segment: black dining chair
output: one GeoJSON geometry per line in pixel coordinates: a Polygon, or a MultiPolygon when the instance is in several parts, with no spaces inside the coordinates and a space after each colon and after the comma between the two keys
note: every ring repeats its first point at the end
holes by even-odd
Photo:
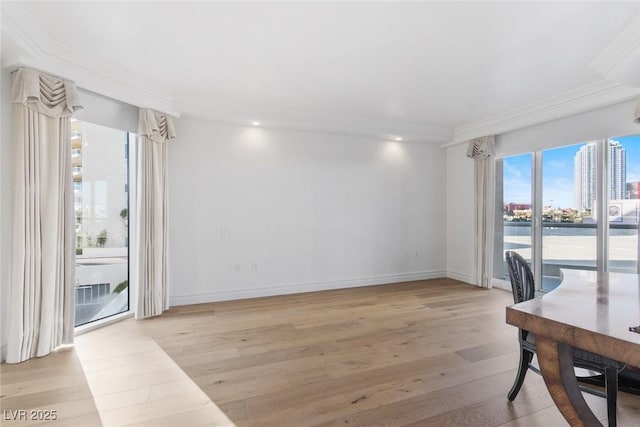
{"type": "MultiPolygon", "coordinates": [[[[573,353],[575,367],[597,372],[604,376],[605,393],[588,387],[579,386],[582,391],[606,398],[607,402],[607,409],[608,425],[612,427],[616,426],[616,408],[618,385],[618,373],[625,368],[624,364],[597,354],[574,348],[573,353]]],[[[520,303],[534,298],[535,290],[534,278],[530,267],[521,255],[513,251],[506,251],[505,256],[511,281],[514,303],[520,303]]],[[[529,368],[540,375],[539,369],[531,363],[536,350],[535,335],[528,331],[519,328],[520,356],[520,361],[516,378],[512,387],[508,394],[508,400],[513,401],[520,390],[527,372],[529,368]]],[[[594,384],[595,382],[592,377],[577,377],[578,381],[594,384]]]]}

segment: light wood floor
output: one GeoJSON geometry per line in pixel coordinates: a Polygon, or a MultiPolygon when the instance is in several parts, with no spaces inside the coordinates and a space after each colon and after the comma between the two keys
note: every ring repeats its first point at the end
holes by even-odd
{"type": "Polygon", "coordinates": [[[232,427],[233,423],[223,413],[166,354],[153,339],[145,335],[139,323],[132,318],[76,337],[74,348],[55,352],[48,356],[13,365],[2,364],[0,373],[2,418],[2,425],[14,427],[41,424],[61,426],[95,426],[116,427],[125,426],[148,427],[179,426],[183,427],[202,426],[232,427]],[[32,419],[35,414],[54,414],[55,421],[32,419]]]}
{"type": "MultiPolygon", "coordinates": [[[[550,398],[540,377],[530,372],[516,401],[509,404],[505,396],[513,381],[518,358],[516,329],[505,324],[505,306],[511,303],[511,294],[500,290],[483,290],[448,279],[442,279],[344,290],[179,307],[159,317],[143,321],[127,320],[76,338],[76,348],[17,365],[2,364],[0,376],[2,410],[55,408],[60,416],[54,425],[157,426],[235,425],[242,426],[567,426],[550,398]]],[[[640,397],[621,393],[618,404],[619,426],[640,426],[640,397]]],[[[587,401],[606,425],[605,400],[586,394],[587,401]]],[[[12,426],[32,424],[3,420],[2,425],[12,426]]]]}
{"type": "Polygon", "coordinates": [[[39,424],[49,424],[71,426],[100,426],[101,422],[89,387],[76,351],[70,350],[60,350],[45,357],[31,360],[18,364],[4,364],[0,365],[1,426],[21,426],[39,424]],[[32,420],[32,411],[39,411],[44,415],[46,410],[56,420],[49,423],[32,420]]]}
{"type": "MultiPolygon", "coordinates": [[[[143,327],[167,353],[238,426],[429,426],[566,425],[553,403],[540,377],[531,372],[515,403],[508,403],[506,396],[514,378],[518,359],[517,330],[505,324],[505,306],[511,303],[511,293],[499,290],[483,290],[451,279],[418,282],[182,307],[171,310],[166,316],[144,323],[143,327]]],[[[640,397],[621,394],[619,405],[619,425],[640,425],[640,397]]],[[[606,417],[605,400],[588,395],[588,400],[602,419],[606,417]]]]}

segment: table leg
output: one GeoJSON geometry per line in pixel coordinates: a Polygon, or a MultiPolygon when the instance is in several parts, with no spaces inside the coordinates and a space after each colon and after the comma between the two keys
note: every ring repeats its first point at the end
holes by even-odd
{"type": "Polygon", "coordinates": [[[557,407],[571,426],[602,427],[602,425],[588,406],[578,386],[573,365],[572,347],[566,344],[560,343],[536,334],[536,352],[541,371],[546,385],[557,407]]]}

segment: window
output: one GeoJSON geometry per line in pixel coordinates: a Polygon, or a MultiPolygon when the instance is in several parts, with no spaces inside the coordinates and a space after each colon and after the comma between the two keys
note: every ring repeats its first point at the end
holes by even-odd
{"type": "Polygon", "coordinates": [[[638,268],[638,226],[640,214],[640,199],[638,191],[640,180],[640,135],[614,138],[612,142],[620,145],[610,145],[610,190],[608,210],[609,229],[608,234],[608,271],[636,273],[638,268]]]}
{"type": "Polygon", "coordinates": [[[542,151],[542,210],[541,259],[542,264],[541,285],[543,290],[553,290],[561,281],[560,270],[564,268],[590,270],[596,270],[596,239],[597,217],[594,213],[596,208],[599,176],[597,172],[598,144],[594,142],[580,144],[546,150],[542,151]]]}
{"type": "Polygon", "coordinates": [[[81,152],[81,156],[75,156],[73,164],[76,244],[76,326],[78,326],[129,310],[129,278],[128,245],[129,238],[128,215],[129,201],[127,192],[122,190],[128,186],[128,157],[125,153],[129,147],[128,142],[129,136],[126,132],[75,120],[72,124],[72,136],[75,140],[73,145],[81,145],[83,149],[73,148],[72,155],[76,152],[81,152]]]}
{"type": "Polygon", "coordinates": [[[636,272],[638,260],[638,221],[640,217],[640,203],[638,192],[640,185],[640,134],[555,148],[496,160],[496,200],[497,206],[494,263],[494,279],[508,280],[504,256],[505,250],[515,250],[531,262],[538,287],[543,291],[554,289],[560,282],[560,269],[575,269],[605,271],[636,272]]]}

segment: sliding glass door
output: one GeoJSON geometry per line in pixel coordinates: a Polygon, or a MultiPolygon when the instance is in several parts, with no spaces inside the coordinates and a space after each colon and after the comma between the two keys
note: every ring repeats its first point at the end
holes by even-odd
{"type": "Polygon", "coordinates": [[[554,289],[560,282],[560,268],[589,270],[596,270],[597,217],[596,212],[598,188],[598,143],[592,142],[542,151],[542,252],[541,289],[546,290],[554,289]]]}
{"type": "Polygon", "coordinates": [[[621,154],[615,155],[611,154],[610,162],[612,166],[610,170],[612,184],[609,196],[608,215],[609,224],[608,237],[608,267],[609,271],[634,273],[638,272],[638,220],[640,216],[640,198],[639,194],[640,178],[640,135],[611,138],[612,144],[610,151],[615,149],[621,154]]]}
{"type": "Polygon", "coordinates": [[[129,310],[129,176],[128,172],[129,134],[125,132],[72,119],[72,160],[74,188],[76,247],[76,315],[75,324],[78,326],[129,310]]]}
{"type": "Polygon", "coordinates": [[[527,260],[532,260],[533,250],[532,203],[532,165],[533,157],[531,153],[496,160],[496,186],[498,190],[496,196],[496,221],[494,229],[494,251],[497,255],[494,260],[493,278],[503,280],[509,280],[506,265],[504,259],[504,252],[508,250],[516,251],[527,260]]]}
{"type": "Polygon", "coordinates": [[[639,247],[638,226],[640,215],[640,134],[565,146],[496,160],[496,216],[494,248],[494,278],[503,283],[509,279],[503,257],[506,250],[515,250],[531,262],[538,288],[545,291],[552,290],[560,283],[560,269],[571,269],[628,272],[637,272],[639,247]]]}

